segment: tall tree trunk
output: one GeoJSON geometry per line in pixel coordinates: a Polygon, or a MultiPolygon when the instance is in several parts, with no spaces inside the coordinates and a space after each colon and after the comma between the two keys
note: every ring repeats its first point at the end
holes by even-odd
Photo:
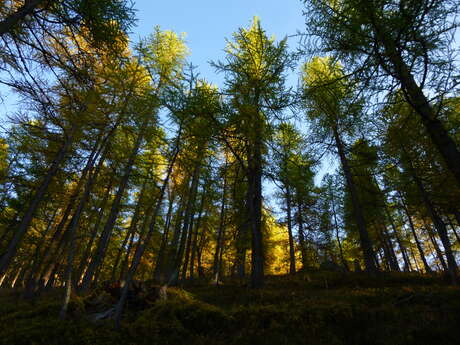
{"type": "Polygon", "coordinates": [[[64,160],[67,152],[71,146],[73,141],[73,137],[76,127],[72,127],[68,135],[65,139],[62,145],[56,154],[49,168],[45,177],[39,186],[36,193],[31,199],[31,201],[12,239],[9,244],[7,249],[0,261],[0,274],[5,273],[12,259],[16,253],[19,245],[22,239],[26,233],[37,209],[42,201],[52,180],[57,173],[61,164],[64,160]]]}
{"type": "Polygon", "coordinates": [[[81,288],[84,291],[88,289],[91,283],[95,273],[98,269],[105,255],[114,226],[119,213],[122,198],[126,188],[137,156],[145,134],[145,132],[149,123],[149,118],[145,117],[141,126],[127,163],[125,167],[121,181],[113,202],[111,208],[109,215],[101,235],[101,237],[95,254],[89,265],[84,277],[81,288]]]}
{"type": "MultiPolygon", "coordinates": [[[[418,177],[410,159],[408,159],[411,174],[419,190],[426,207],[440,238],[444,248],[447,260],[448,266],[448,271],[453,285],[458,285],[458,267],[454,256],[452,250],[451,245],[446,226],[437,212],[420,178],[418,177]]],[[[407,154],[406,152],[406,158],[409,158],[407,154]]]]}
{"type": "MultiPolygon", "coordinates": [[[[169,165],[166,176],[161,187],[157,203],[154,210],[149,227],[149,230],[145,238],[142,242],[136,249],[132,263],[126,277],[126,282],[122,290],[120,299],[116,306],[115,317],[115,324],[116,328],[119,328],[121,317],[126,300],[129,287],[131,283],[147,244],[148,244],[155,229],[158,216],[159,215],[165,192],[167,186],[177,157],[179,152],[179,146],[180,134],[179,134],[177,140],[174,154],[169,165]]],[[[181,133],[180,129],[179,133],[181,133]]]]}
{"type": "Polygon", "coordinates": [[[448,272],[448,267],[444,259],[443,254],[435,238],[432,230],[429,226],[428,224],[424,224],[429,237],[434,249],[439,261],[440,262],[442,267],[445,272],[448,272]]]}
{"type": "Polygon", "coordinates": [[[408,66],[404,61],[401,53],[396,46],[390,35],[385,32],[372,12],[372,8],[366,5],[365,10],[370,12],[371,18],[374,18],[373,25],[378,38],[385,50],[386,55],[385,60],[388,59],[393,68],[393,74],[400,83],[406,99],[420,117],[425,128],[433,143],[444,160],[447,167],[456,179],[458,188],[460,185],[460,152],[456,144],[437,116],[436,112],[423,92],[422,88],[417,83],[408,66]]]}
{"type": "Polygon", "coordinates": [[[378,270],[373,259],[374,255],[370,238],[366,226],[361,204],[359,200],[358,195],[348,160],[345,154],[344,147],[336,126],[333,129],[335,141],[338,151],[348,188],[352,199],[353,209],[353,213],[359,232],[360,243],[365,263],[366,271],[373,273],[377,272],[378,270]]]}
{"type": "Polygon", "coordinates": [[[393,230],[393,233],[395,237],[401,252],[402,258],[403,256],[404,266],[404,271],[409,271],[411,270],[411,266],[410,261],[408,257],[406,249],[403,245],[394,222],[393,218],[390,213],[388,209],[388,207],[385,203],[385,211],[388,219],[393,230]]]}
{"type": "Polygon", "coordinates": [[[286,193],[285,198],[286,200],[287,218],[288,235],[289,243],[290,264],[289,269],[290,274],[295,274],[296,270],[295,249],[293,233],[292,228],[292,217],[291,212],[292,214],[291,208],[292,210],[291,194],[290,187],[287,182],[285,185],[286,193]]]}
{"type": "Polygon", "coordinates": [[[427,262],[422,246],[419,240],[413,223],[412,218],[406,205],[403,198],[402,194],[398,191],[399,196],[400,198],[401,204],[408,220],[410,229],[411,229],[412,234],[416,243],[417,248],[419,252],[420,257],[423,263],[426,273],[432,273],[432,271],[430,267],[427,262]]]}
{"type": "Polygon", "coordinates": [[[303,222],[302,211],[301,203],[299,200],[297,203],[298,215],[297,213],[298,223],[298,230],[299,240],[301,251],[301,255],[303,270],[306,270],[308,267],[308,258],[306,244],[303,226],[303,222]]]}
{"type": "MultiPolygon", "coordinates": [[[[93,220],[95,215],[97,216],[96,221],[94,224],[89,240],[87,244],[83,255],[80,261],[80,264],[76,275],[79,279],[79,281],[82,279],[87,267],[88,261],[91,255],[92,249],[101,223],[103,219],[104,214],[110,194],[112,190],[114,181],[114,175],[112,175],[110,179],[102,200],[98,206],[99,210],[98,212],[94,212],[92,217],[89,219],[93,220]]],[[[92,224],[92,220],[87,223],[92,224]]]]}
{"type": "Polygon", "coordinates": [[[165,270],[164,266],[166,257],[165,259],[167,245],[168,241],[169,233],[171,226],[172,214],[174,201],[176,196],[172,193],[169,199],[169,203],[168,208],[165,225],[156,262],[154,274],[154,280],[157,282],[162,282],[165,278],[161,276],[164,274],[165,270]]]}
{"type": "Polygon", "coordinates": [[[190,221],[189,230],[187,234],[187,240],[182,268],[181,279],[182,282],[186,281],[187,277],[187,272],[189,263],[191,247],[192,245],[192,241],[194,225],[194,216],[193,214],[190,221]]]}
{"type": "Polygon", "coordinates": [[[391,265],[393,270],[398,271],[400,271],[400,269],[398,261],[390,235],[385,224],[382,225],[383,236],[385,241],[386,241],[391,261],[390,265],[391,265]]]}
{"type": "Polygon", "coordinates": [[[47,238],[48,233],[50,230],[57,214],[58,209],[56,209],[53,214],[50,218],[41,240],[39,244],[37,244],[35,251],[32,266],[29,275],[24,278],[25,286],[24,296],[27,298],[31,298],[35,289],[35,284],[33,284],[34,280],[33,278],[37,275],[39,267],[38,263],[40,262],[40,254],[45,243],[47,238]]]}
{"type": "Polygon", "coordinates": [[[350,270],[346,261],[343,254],[343,250],[339,234],[339,229],[335,207],[335,199],[333,194],[331,191],[332,203],[332,207],[334,222],[336,239],[338,243],[340,257],[342,264],[344,267],[346,271],[350,271],[350,270]]]}
{"type": "Polygon", "coordinates": [[[119,248],[113,266],[111,278],[112,282],[115,279],[116,271],[118,267],[122,254],[129,239],[134,237],[136,231],[140,213],[141,207],[143,200],[143,195],[144,197],[147,181],[147,179],[145,179],[142,185],[139,196],[137,200],[135,208],[134,213],[131,219],[130,225],[121,246],[119,248]]]}
{"type": "Polygon", "coordinates": [[[251,230],[251,242],[252,246],[251,257],[251,288],[262,288],[264,284],[264,253],[263,246],[262,223],[262,143],[260,123],[261,119],[255,119],[256,127],[254,131],[255,138],[253,143],[249,147],[247,174],[248,182],[247,204],[251,230]]]}
{"type": "Polygon", "coordinates": [[[183,196],[176,212],[175,219],[174,230],[172,236],[171,243],[167,247],[165,251],[165,260],[164,267],[161,268],[162,272],[161,276],[163,276],[166,283],[168,283],[173,276],[175,267],[175,261],[177,257],[181,232],[185,210],[186,205],[187,201],[187,196],[183,196]]]}
{"type": "Polygon", "coordinates": [[[199,209],[198,214],[198,218],[195,226],[195,230],[193,233],[191,252],[190,265],[190,280],[194,280],[194,271],[196,254],[197,248],[198,234],[201,224],[202,215],[203,213],[205,200],[206,192],[207,191],[203,190],[199,209]]]}
{"type": "Polygon", "coordinates": [[[221,256],[220,254],[222,250],[223,244],[224,233],[225,223],[226,201],[227,181],[226,171],[227,165],[227,161],[224,171],[224,177],[221,203],[220,218],[218,231],[217,236],[216,245],[216,249],[214,254],[213,271],[213,280],[215,284],[218,284],[220,277],[220,273],[221,269],[220,264],[221,264],[220,260],[221,256]]]}
{"type": "Polygon", "coordinates": [[[194,171],[190,188],[190,195],[188,199],[184,217],[184,222],[182,228],[180,240],[179,245],[174,263],[174,269],[169,279],[171,285],[176,285],[178,282],[180,270],[182,263],[183,258],[186,245],[186,242],[194,214],[195,203],[199,182],[200,173],[202,156],[200,156],[197,161],[194,171]]]}
{"type": "Polygon", "coordinates": [[[70,197],[64,212],[51,238],[48,242],[43,251],[43,255],[41,255],[39,260],[37,261],[36,268],[27,285],[32,289],[34,289],[40,278],[39,272],[40,267],[44,265],[46,266],[53,257],[59,250],[65,235],[68,228],[64,231],[67,222],[72,211],[77,202],[77,200],[88,174],[91,172],[100,152],[100,135],[94,144],[91,152],[81,173],[77,183],[70,197]],[[58,242],[57,247],[54,247],[55,242],[58,242]]]}
{"type": "Polygon", "coordinates": [[[70,227],[70,245],[67,260],[67,266],[65,274],[65,294],[63,304],[59,315],[61,319],[65,319],[67,312],[72,290],[73,282],[72,276],[73,272],[74,259],[76,248],[76,227],[70,227]]]}

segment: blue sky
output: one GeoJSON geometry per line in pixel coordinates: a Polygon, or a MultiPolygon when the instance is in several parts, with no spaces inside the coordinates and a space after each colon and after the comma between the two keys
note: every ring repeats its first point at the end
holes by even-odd
{"type": "MultiPolygon", "coordinates": [[[[138,22],[131,35],[131,39],[135,42],[141,37],[145,37],[152,32],[155,25],[159,25],[163,29],[168,29],[180,33],[185,32],[187,44],[191,51],[190,61],[198,67],[199,74],[209,81],[220,85],[222,77],[216,74],[208,62],[224,58],[224,50],[226,43],[225,38],[231,39],[233,33],[240,27],[247,27],[255,15],[260,16],[262,27],[266,30],[268,35],[274,35],[276,39],[281,39],[287,35],[295,35],[298,30],[304,30],[305,22],[302,13],[302,4],[300,0],[275,1],[271,0],[235,0],[231,1],[207,0],[188,1],[184,0],[172,0],[159,2],[150,0],[135,0],[138,22]]],[[[291,48],[295,48],[298,40],[295,36],[289,39],[291,48]]],[[[297,78],[294,72],[291,82],[297,78]]]]}

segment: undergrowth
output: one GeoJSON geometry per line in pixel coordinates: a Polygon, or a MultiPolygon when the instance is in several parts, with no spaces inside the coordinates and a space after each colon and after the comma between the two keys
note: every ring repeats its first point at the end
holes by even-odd
{"type": "Polygon", "coordinates": [[[20,292],[3,290],[0,296],[0,343],[9,345],[20,344],[77,344],[81,345],[118,344],[197,344],[265,344],[317,344],[338,345],[353,344],[412,345],[429,344],[438,345],[459,344],[458,326],[460,322],[460,289],[448,286],[443,278],[408,274],[389,274],[371,278],[365,275],[328,272],[310,272],[289,276],[268,277],[265,289],[253,290],[235,281],[224,281],[222,285],[216,286],[201,282],[181,288],[169,288],[167,300],[135,300],[128,303],[120,331],[113,328],[113,320],[91,321],[91,315],[113,306],[116,300],[101,290],[96,290],[84,297],[73,296],[69,309],[69,317],[65,320],[58,319],[62,291],[56,290],[48,292],[35,301],[25,300],[20,297],[20,292]]]}

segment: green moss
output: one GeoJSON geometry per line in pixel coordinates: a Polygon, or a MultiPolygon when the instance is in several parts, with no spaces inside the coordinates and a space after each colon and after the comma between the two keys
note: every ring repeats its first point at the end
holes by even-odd
{"type": "Polygon", "coordinates": [[[114,306],[115,300],[102,292],[96,291],[85,297],[73,297],[69,307],[69,318],[64,321],[57,319],[62,299],[62,291],[55,291],[32,303],[13,296],[9,293],[2,293],[0,297],[0,344],[80,344],[84,345],[115,344],[230,344],[272,345],[279,344],[324,344],[333,345],[378,344],[385,345],[458,344],[457,330],[460,320],[460,292],[458,288],[446,286],[442,279],[413,275],[395,274],[376,278],[371,282],[369,276],[328,272],[309,272],[308,280],[303,273],[292,277],[269,277],[265,289],[253,290],[228,281],[223,286],[199,285],[184,289],[168,288],[168,299],[128,304],[120,332],[113,330],[113,319],[91,324],[87,316],[114,306]]]}

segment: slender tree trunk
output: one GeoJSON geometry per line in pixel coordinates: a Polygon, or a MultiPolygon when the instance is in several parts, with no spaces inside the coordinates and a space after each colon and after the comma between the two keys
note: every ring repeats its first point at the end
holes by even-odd
{"type": "Polygon", "coordinates": [[[340,257],[342,264],[344,267],[346,271],[350,271],[350,270],[346,261],[343,254],[343,250],[339,234],[339,229],[335,207],[335,199],[333,194],[331,191],[332,203],[332,208],[334,221],[336,238],[338,243],[340,257]]]}
{"type": "Polygon", "coordinates": [[[67,260],[67,266],[65,274],[65,294],[63,304],[59,316],[61,319],[65,319],[67,312],[72,290],[73,282],[72,277],[73,271],[74,259],[76,248],[76,227],[74,226],[70,228],[70,245],[67,260]]]}
{"type": "Polygon", "coordinates": [[[262,223],[262,141],[261,137],[259,119],[255,119],[256,127],[254,131],[256,137],[253,143],[249,147],[247,175],[248,179],[248,187],[247,200],[248,212],[251,228],[251,242],[252,246],[251,257],[251,288],[262,288],[264,284],[264,253],[263,246],[262,223]]]}
{"type": "Polygon", "coordinates": [[[165,278],[161,276],[165,273],[165,259],[166,251],[171,223],[174,200],[176,199],[174,194],[169,198],[169,202],[167,214],[165,226],[160,245],[159,251],[156,262],[154,274],[154,280],[158,282],[162,282],[165,278]]]}
{"type": "Polygon", "coordinates": [[[172,236],[171,243],[167,247],[165,251],[165,261],[164,268],[162,268],[162,272],[161,276],[163,276],[167,284],[173,276],[175,267],[175,261],[177,257],[181,232],[185,210],[186,205],[187,201],[187,197],[185,195],[182,199],[176,212],[175,219],[174,230],[172,236]]]}
{"type": "Polygon", "coordinates": [[[290,274],[295,274],[296,270],[295,249],[293,234],[292,228],[291,203],[291,194],[290,187],[287,182],[285,185],[286,193],[285,197],[286,201],[287,217],[288,237],[289,241],[290,266],[289,270],[290,274]]]}
{"type": "MultiPolygon", "coordinates": [[[[66,225],[70,215],[77,201],[78,196],[79,196],[84,183],[88,175],[93,167],[101,149],[100,146],[100,137],[98,137],[93,146],[92,150],[82,171],[75,188],[72,192],[62,217],[55,230],[52,237],[48,242],[49,242],[42,252],[44,253],[37,262],[36,271],[32,277],[30,282],[31,288],[35,288],[40,278],[39,272],[39,268],[44,265],[45,267],[55,256],[64,240],[69,228],[64,231],[66,225]],[[57,248],[53,246],[55,242],[58,242],[57,248]]],[[[85,187],[87,191],[87,185],[85,187]]]]}
{"type": "Polygon", "coordinates": [[[194,225],[194,220],[193,215],[190,221],[189,230],[187,236],[187,242],[184,255],[184,262],[182,268],[182,276],[181,281],[184,282],[187,278],[187,272],[189,263],[192,241],[194,225]]]}
{"type": "Polygon", "coordinates": [[[40,242],[36,247],[34,255],[34,259],[30,271],[29,275],[24,278],[25,286],[24,296],[27,298],[31,298],[35,289],[34,279],[33,278],[37,275],[39,267],[38,263],[40,262],[40,254],[43,246],[46,241],[48,233],[51,228],[57,214],[58,209],[56,209],[52,216],[49,220],[46,228],[43,234],[43,236],[40,242]]]}
{"type": "Polygon", "coordinates": [[[359,232],[360,243],[365,263],[366,271],[373,273],[377,272],[378,270],[373,259],[374,255],[372,247],[372,243],[367,230],[362,210],[361,204],[359,200],[358,195],[349,164],[345,154],[344,148],[336,126],[333,130],[336,144],[347,184],[352,200],[354,216],[359,232]]]}
{"type": "Polygon", "coordinates": [[[119,248],[113,266],[111,278],[113,282],[114,278],[115,280],[116,271],[118,267],[122,254],[125,249],[125,247],[128,242],[129,238],[133,238],[134,234],[135,234],[138,222],[142,203],[145,192],[147,181],[147,179],[145,179],[141,188],[141,189],[132,218],[131,219],[130,225],[121,246],[119,248]]]}
{"type": "Polygon", "coordinates": [[[416,173],[411,161],[408,160],[412,176],[418,188],[429,213],[433,223],[443,244],[448,265],[448,271],[453,285],[458,285],[458,267],[454,256],[452,250],[451,245],[446,226],[438,214],[422,182],[416,173]]]}
{"type": "Polygon", "coordinates": [[[226,199],[227,183],[226,170],[227,170],[225,165],[224,176],[221,205],[219,226],[217,235],[216,248],[214,255],[213,272],[213,280],[215,284],[218,284],[220,276],[220,269],[221,271],[220,262],[220,252],[222,252],[225,223],[226,199]]]}
{"type": "Polygon", "coordinates": [[[15,254],[22,239],[26,233],[37,209],[42,201],[52,180],[57,173],[61,164],[64,160],[67,152],[71,146],[73,141],[73,136],[76,129],[77,128],[73,127],[55,156],[45,177],[38,188],[29,205],[12,239],[9,244],[7,249],[0,261],[0,274],[5,273],[15,254]]]}
{"type": "Polygon", "coordinates": [[[101,202],[98,206],[99,210],[98,212],[94,212],[88,224],[92,224],[95,216],[97,217],[95,222],[83,255],[81,259],[79,267],[76,275],[79,279],[78,281],[80,282],[85,272],[92,250],[100,225],[103,219],[108,200],[113,187],[114,176],[112,175],[101,202]]]}
{"type": "Polygon", "coordinates": [[[388,209],[388,207],[385,203],[385,211],[388,219],[393,230],[393,232],[399,247],[400,248],[404,263],[404,271],[409,271],[411,270],[411,266],[410,261],[407,254],[406,249],[403,245],[399,235],[393,219],[388,209]]]}
{"type": "Polygon", "coordinates": [[[90,263],[83,279],[81,289],[84,291],[88,289],[91,283],[95,273],[98,269],[105,255],[114,226],[119,213],[122,198],[128,183],[132,170],[146,131],[150,119],[146,116],[141,126],[137,138],[126,165],[123,174],[120,184],[111,207],[109,215],[105,225],[93,259],[90,263]]]}
{"type": "Polygon", "coordinates": [[[366,3],[365,10],[370,12],[371,18],[374,18],[373,26],[378,38],[385,50],[386,55],[385,60],[388,59],[394,70],[393,74],[399,81],[407,101],[419,115],[426,130],[436,148],[443,158],[446,165],[456,179],[458,188],[460,185],[460,152],[457,145],[443,125],[441,121],[437,118],[436,112],[423,92],[421,88],[417,83],[409,68],[403,59],[395,44],[391,39],[391,35],[387,35],[375,18],[371,8],[366,3]]]}
{"type": "Polygon", "coordinates": [[[190,267],[190,280],[194,280],[194,272],[195,262],[197,247],[198,234],[201,224],[201,220],[204,208],[205,199],[206,193],[204,189],[203,191],[198,214],[198,218],[195,226],[195,230],[193,233],[191,252],[190,267]]]}
{"type": "Polygon", "coordinates": [[[179,272],[182,265],[183,258],[189,231],[191,230],[192,218],[193,220],[196,197],[199,183],[202,156],[200,156],[197,161],[194,171],[190,188],[190,196],[188,199],[184,217],[184,222],[182,228],[178,251],[175,259],[173,272],[169,279],[171,285],[176,285],[178,282],[180,272],[179,272]]]}
{"type": "Polygon", "coordinates": [[[423,249],[421,243],[418,238],[412,219],[412,218],[402,196],[400,192],[398,192],[401,202],[401,204],[408,220],[410,229],[411,229],[412,234],[416,243],[417,248],[425,269],[426,273],[432,273],[432,271],[426,260],[423,249]]]}
{"type": "Polygon", "coordinates": [[[306,244],[303,226],[303,224],[302,209],[300,201],[298,201],[297,206],[298,212],[297,216],[298,220],[298,229],[299,241],[301,250],[302,266],[305,271],[308,267],[308,258],[306,244]]]}
{"type": "Polygon", "coordinates": [[[445,272],[448,272],[448,267],[445,261],[441,250],[434,236],[431,228],[426,224],[425,223],[425,227],[429,237],[434,249],[439,261],[440,262],[442,267],[445,272]]]}
{"type": "Polygon", "coordinates": [[[115,324],[116,328],[119,328],[121,317],[126,300],[129,287],[131,283],[145,249],[146,245],[148,244],[156,226],[156,222],[162,205],[165,192],[167,186],[177,157],[179,152],[179,144],[180,136],[179,134],[176,144],[175,152],[168,167],[167,174],[164,180],[159,194],[157,203],[151,219],[151,222],[149,226],[149,230],[142,244],[137,247],[134,256],[133,261],[127,274],[126,282],[122,290],[120,299],[116,306],[115,317],[115,324]]]}
{"type": "Polygon", "coordinates": [[[387,244],[387,247],[389,251],[390,259],[391,259],[390,264],[391,268],[395,271],[400,271],[400,267],[399,266],[398,261],[391,238],[388,232],[387,228],[385,224],[383,224],[382,227],[382,234],[384,239],[387,244]]]}

